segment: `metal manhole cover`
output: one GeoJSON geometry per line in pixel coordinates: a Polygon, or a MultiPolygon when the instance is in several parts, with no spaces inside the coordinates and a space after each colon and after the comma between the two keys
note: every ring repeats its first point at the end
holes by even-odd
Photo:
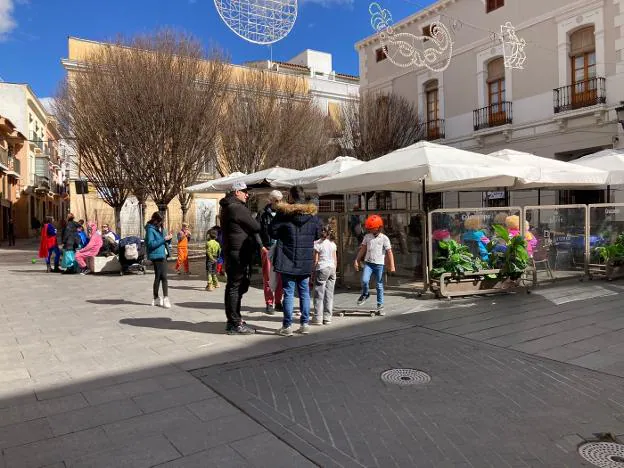
{"type": "Polygon", "coordinates": [[[400,385],[414,385],[425,384],[431,381],[431,377],[424,372],[413,369],[391,369],[381,373],[381,380],[385,382],[400,385]]]}
{"type": "Polygon", "coordinates": [[[578,450],[579,454],[586,460],[596,466],[604,468],[624,468],[624,445],[610,442],[593,442],[581,445],[578,450]]]}

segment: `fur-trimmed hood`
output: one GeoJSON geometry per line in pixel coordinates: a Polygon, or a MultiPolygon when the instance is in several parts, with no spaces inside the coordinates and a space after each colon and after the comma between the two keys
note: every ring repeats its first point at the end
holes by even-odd
{"type": "Polygon", "coordinates": [[[278,203],[274,205],[274,209],[279,213],[286,216],[307,215],[313,216],[317,214],[318,210],[317,206],[312,203],[304,204],[300,204],[278,203]]]}

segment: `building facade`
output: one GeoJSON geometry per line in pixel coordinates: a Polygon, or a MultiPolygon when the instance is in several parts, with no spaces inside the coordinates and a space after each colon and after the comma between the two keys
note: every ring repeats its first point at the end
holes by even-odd
{"type": "MultiPolygon", "coordinates": [[[[431,22],[443,22],[453,34],[453,52],[449,67],[444,72],[433,72],[423,68],[400,68],[389,62],[375,35],[356,43],[360,63],[361,91],[395,92],[407,98],[417,106],[422,124],[426,125],[428,139],[481,153],[488,153],[508,148],[567,161],[619,144],[616,110],[624,96],[624,0],[571,1],[563,0],[517,2],[509,0],[439,0],[430,6],[396,23],[394,30],[424,37],[422,46],[427,48],[431,22]],[[524,69],[504,68],[502,44],[496,34],[508,20],[514,25],[518,36],[526,40],[524,69]]],[[[444,207],[516,205],[570,203],[605,202],[604,191],[538,191],[443,194],[444,207]]],[[[624,196],[616,192],[617,201],[624,201],[624,196]]]]}
{"type": "Polygon", "coordinates": [[[275,72],[305,78],[308,84],[309,93],[320,108],[328,115],[334,118],[339,118],[341,106],[347,103],[359,99],[359,77],[336,72],[333,67],[333,59],[331,54],[323,52],[307,49],[291,59],[283,62],[269,60],[248,62],[244,66],[255,68],[271,70],[275,72]]]}
{"type": "Polygon", "coordinates": [[[19,165],[19,171],[13,171],[20,174],[19,185],[19,193],[11,208],[14,215],[16,236],[24,238],[38,235],[38,226],[44,222],[46,216],[52,215],[60,218],[68,208],[68,200],[64,197],[65,191],[61,186],[64,182],[61,167],[63,163],[57,150],[62,135],[55,120],[46,110],[44,106],[27,84],[0,83],[0,114],[11,120],[18,132],[26,137],[26,142],[14,156],[19,165]]]}
{"type": "Polygon", "coordinates": [[[8,118],[0,115],[0,241],[4,241],[8,240],[9,222],[12,218],[15,222],[15,213],[14,206],[20,196],[21,192],[22,171],[21,156],[24,152],[22,150],[27,143],[25,137],[8,118]]]}

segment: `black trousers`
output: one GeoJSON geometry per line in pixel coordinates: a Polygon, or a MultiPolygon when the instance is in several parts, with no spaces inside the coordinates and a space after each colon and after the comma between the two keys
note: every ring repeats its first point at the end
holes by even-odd
{"type": "Polygon", "coordinates": [[[15,246],[15,235],[13,232],[9,231],[8,236],[9,246],[15,246]]]}
{"type": "Polygon", "coordinates": [[[153,286],[153,296],[155,299],[159,297],[159,287],[162,282],[163,297],[168,297],[168,287],[167,268],[167,264],[166,260],[162,259],[160,260],[152,260],[154,268],[155,276],[153,286]]]}
{"type": "Polygon", "coordinates": [[[224,302],[228,328],[240,325],[242,321],[241,310],[242,297],[249,290],[251,269],[250,260],[246,261],[242,260],[239,255],[228,255],[225,260],[227,279],[224,302]]]}

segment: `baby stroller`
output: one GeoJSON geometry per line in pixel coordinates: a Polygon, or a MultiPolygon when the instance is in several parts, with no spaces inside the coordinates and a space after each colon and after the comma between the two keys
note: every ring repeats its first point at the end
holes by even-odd
{"type": "Polygon", "coordinates": [[[144,241],[140,238],[135,236],[130,236],[124,238],[119,241],[119,247],[118,258],[121,265],[120,275],[131,273],[138,274],[145,274],[145,268],[143,264],[145,257],[144,241]]]}

